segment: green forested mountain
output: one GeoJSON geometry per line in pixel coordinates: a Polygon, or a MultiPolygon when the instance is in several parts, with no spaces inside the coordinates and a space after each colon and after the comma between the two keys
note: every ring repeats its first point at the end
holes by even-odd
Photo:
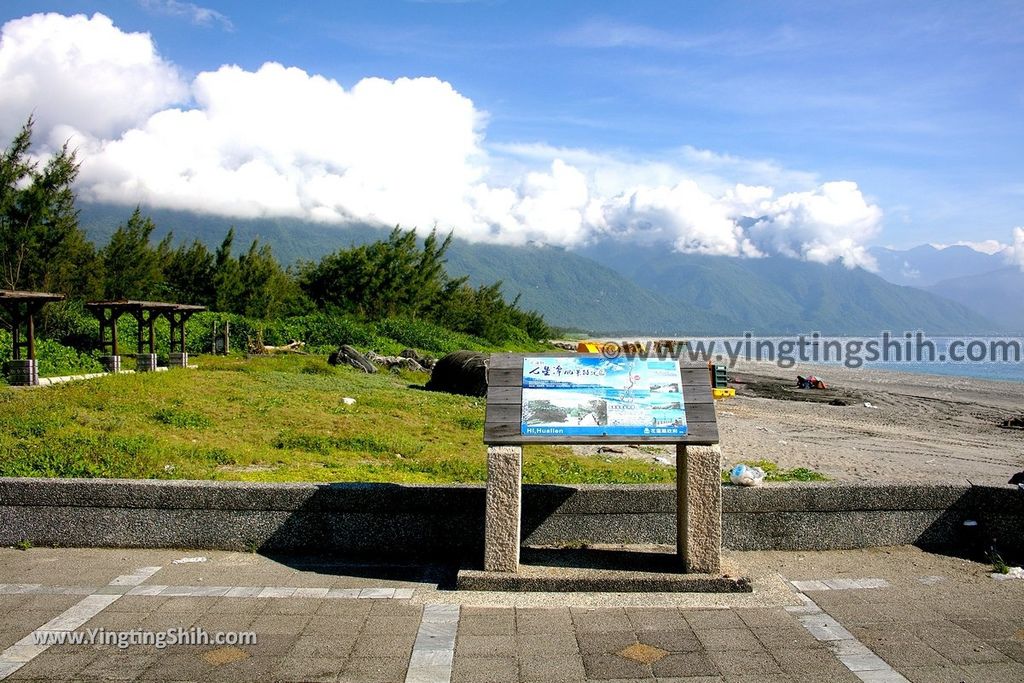
{"type": "MultiPolygon", "coordinates": [[[[538,310],[553,325],[596,333],[663,335],[732,334],[750,331],[760,334],[780,334],[819,331],[825,334],[876,334],[885,330],[896,332],[921,329],[930,334],[999,332],[1002,327],[964,306],[918,289],[895,285],[863,270],[803,262],[786,258],[743,259],[674,253],[666,249],[614,243],[592,246],[579,252],[541,246],[511,247],[454,240],[446,256],[451,276],[467,275],[474,286],[502,280],[506,297],[520,296],[521,308],[538,310]]],[[[220,243],[230,226],[235,226],[235,248],[244,250],[255,237],[270,245],[281,263],[317,259],[339,248],[386,238],[387,230],[364,225],[340,227],[291,219],[239,219],[143,208],[156,224],[154,241],[173,231],[175,244],[198,239],[213,247],[220,243]]],[[[80,221],[90,238],[102,245],[132,209],[82,203],[80,221]]]]}
{"type": "Polygon", "coordinates": [[[1002,327],[965,306],[913,287],[894,285],[860,268],[848,269],[838,264],[823,265],[782,257],[747,259],[676,253],[654,247],[625,247],[617,244],[613,255],[611,247],[593,246],[584,251],[586,255],[613,266],[644,287],[669,287],[679,296],[740,323],[743,329],[763,334],[820,331],[827,334],[877,334],[883,331],[901,332],[921,330],[931,334],[997,333],[1002,327]]]}

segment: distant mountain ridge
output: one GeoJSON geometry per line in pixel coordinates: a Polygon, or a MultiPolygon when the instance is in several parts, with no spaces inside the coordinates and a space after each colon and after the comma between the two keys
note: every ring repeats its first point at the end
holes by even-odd
{"type": "Polygon", "coordinates": [[[908,250],[895,250],[877,247],[869,250],[879,263],[879,275],[891,282],[919,287],[931,293],[962,305],[994,322],[1001,330],[1024,334],[1024,274],[1019,267],[1009,265],[1002,254],[988,254],[960,245],[940,249],[930,245],[922,245],[908,250]]]}
{"type": "Polygon", "coordinates": [[[1024,273],[1017,266],[1009,266],[981,274],[944,280],[928,288],[930,292],[970,307],[982,315],[1000,324],[1001,328],[1018,333],[1024,333],[1024,300],[1021,296],[1024,292],[1024,273]]]}
{"type": "Polygon", "coordinates": [[[786,334],[814,331],[835,335],[876,335],[884,331],[898,332],[922,330],[929,334],[988,333],[997,331],[1001,326],[963,305],[951,302],[916,288],[895,285],[860,268],[848,269],[838,264],[826,265],[782,257],[772,257],[751,259],[678,253],[656,247],[619,246],[614,250],[597,245],[584,250],[585,254],[616,269],[639,284],[649,287],[671,288],[674,296],[693,302],[700,307],[742,322],[743,328],[760,334],[786,334]]]}
{"type": "Polygon", "coordinates": [[[897,250],[884,247],[872,247],[868,250],[878,264],[877,274],[884,279],[896,284],[927,288],[943,280],[977,275],[1004,267],[1006,263],[1001,256],[980,252],[963,245],[953,245],[941,249],[929,244],[925,244],[905,250],[897,250]]]}
{"type": "MultiPolygon", "coordinates": [[[[754,333],[763,335],[820,332],[824,334],[875,335],[886,330],[897,332],[922,329],[929,334],[996,332],[1001,326],[962,305],[915,288],[898,286],[860,269],[849,270],[838,264],[823,265],[782,258],[745,259],[676,253],[664,248],[640,247],[626,243],[598,244],[576,252],[540,245],[516,247],[454,240],[447,256],[448,271],[454,276],[466,275],[474,285],[503,281],[506,297],[519,296],[522,307],[540,311],[553,325],[591,333],[672,336],[754,333]]],[[[292,219],[238,219],[159,209],[143,209],[157,224],[156,240],[172,230],[176,243],[198,239],[213,248],[221,242],[229,227],[235,226],[235,249],[245,249],[255,237],[269,244],[282,264],[317,259],[337,249],[386,237],[387,229],[367,225],[337,226],[292,219]]],[[[80,223],[93,240],[102,245],[131,212],[130,207],[81,203],[80,223]]]]}

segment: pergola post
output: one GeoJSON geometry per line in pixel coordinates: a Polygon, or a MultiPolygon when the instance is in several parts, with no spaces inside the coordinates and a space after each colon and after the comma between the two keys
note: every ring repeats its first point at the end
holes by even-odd
{"type": "Polygon", "coordinates": [[[6,365],[5,370],[10,384],[17,386],[33,386],[39,383],[35,338],[35,316],[47,302],[63,300],[64,295],[41,292],[17,291],[0,290],[0,304],[11,318],[12,330],[12,358],[6,365]],[[23,350],[26,357],[22,357],[23,350]]]}
{"type": "Polygon", "coordinates": [[[138,324],[137,341],[137,352],[136,357],[137,363],[136,372],[148,372],[155,371],[158,366],[157,355],[155,351],[155,320],[158,315],[156,311],[150,308],[145,308],[141,306],[132,312],[138,324]]]}
{"type": "Polygon", "coordinates": [[[201,306],[177,305],[173,310],[165,312],[165,316],[168,320],[170,325],[170,347],[168,367],[188,367],[188,356],[186,344],[186,323],[192,315],[206,308],[201,306]]]}

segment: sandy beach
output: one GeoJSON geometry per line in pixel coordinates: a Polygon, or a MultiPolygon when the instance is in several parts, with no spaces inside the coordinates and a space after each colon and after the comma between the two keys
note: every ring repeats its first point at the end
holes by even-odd
{"type": "MultiPolygon", "coordinates": [[[[1005,484],[1013,473],[1024,470],[1024,429],[1000,427],[1005,420],[1024,417],[1024,383],[829,366],[800,365],[784,370],[771,363],[740,362],[729,371],[730,385],[737,389],[737,397],[716,402],[725,464],[762,459],[772,460],[784,468],[803,467],[814,469],[837,481],[964,482],[1005,484]],[[796,390],[796,376],[812,374],[828,382],[828,390],[796,390]]],[[[674,451],[667,449],[613,447],[619,456],[645,458],[674,463],[674,451]]],[[[583,447],[580,452],[595,452],[597,448],[583,447]]]]}

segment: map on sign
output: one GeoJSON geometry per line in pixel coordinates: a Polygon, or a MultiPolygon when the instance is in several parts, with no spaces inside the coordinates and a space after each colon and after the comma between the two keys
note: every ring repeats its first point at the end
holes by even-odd
{"type": "Polygon", "coordinates": [[[521,434],[531,436],[627,435],[668,437],[687,435],[687,426],[679,365],[676,361],[641,358],[563,357],[527,357],[523,361],[521,434]]]}

